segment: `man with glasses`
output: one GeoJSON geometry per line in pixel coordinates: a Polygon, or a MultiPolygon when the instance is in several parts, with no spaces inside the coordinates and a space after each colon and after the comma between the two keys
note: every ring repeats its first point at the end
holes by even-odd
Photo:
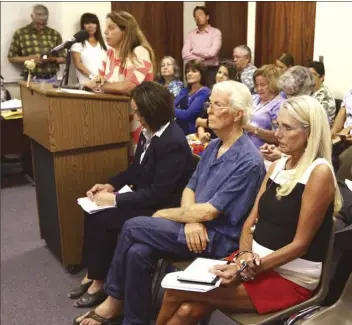
{"type": "MultiPolygon", "coordinates": [[[[32,23],[17,30],[14,35],[8,54],[8,59],[10,63],[23,65],[25,61],[33,59],[36,64],[36,66],[32,73],[33,80],[39,82],[48,82],[52,83],[56,81],[56,74],[60,64],[65,63],[65,54],[64,50],[60,51],[57,57],[49,56],[51,49],[62,43],[62,37],[57,31],[47,26],[49,14],[47,7],[38,4],[34,6],[31,16],[32,20],[32,23]]],[[[26,79],[29,72],[24,70],[21,75],[26,79]]]]}
{"type": "Polygon", "coordinates": [[[239,45],[233,50],[233,54],[234,62],[238,71],[239,75],[240,73],[241,82],[247,86],[253,95],[255,86],[254,83],[253,78],[254,72],[258,69],[252,64],[251,63],[251,50],[248,46],[244,45],[239,45]]]}
{"type": "MultiPolygon", "coordinates": [[[[203,155],[191,179],[183,192],[180,207],[160,210],[155,213],[152,218],[144,216],[132,218],[126,222],[120,234],[117,245],[104,288],[109,297],[94,312],[101,318],[124,318],[124,324],[148,324],[151,310],[152,276],[157,261],[161,258],[180,260],[192,260],[198,256],[220,258],[227,256],[238,248],[242,226],[252,207],[265,173],[263,161],[258,151],[242,128],[247,122],[252,110],[252,97],[246,86],[234,81],[225,81],[215,85],[210,96],[210,104],[208,108],[210,126],[219,138],[212,141],[203,155]]],[[[85,317],[74,320],[77,324],[85,317]]],[[[91,314],[87,318],[98,318],[91,314]]]]}

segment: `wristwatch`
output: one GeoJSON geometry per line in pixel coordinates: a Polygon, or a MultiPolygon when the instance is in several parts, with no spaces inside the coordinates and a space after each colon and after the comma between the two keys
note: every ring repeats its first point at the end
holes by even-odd
{"type": "Polygon", "coordinates": [[[254,130],[254,134],[257,135],[259,134],[259,130],[260,130],[257,126],[254,130]]]}

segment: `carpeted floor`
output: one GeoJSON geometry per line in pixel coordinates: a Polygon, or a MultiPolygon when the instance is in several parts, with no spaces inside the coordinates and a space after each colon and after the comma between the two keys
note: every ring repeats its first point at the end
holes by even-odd
{"type": "MultiPolygon", "coordinates": [[[[16,179],[13,181],[3,180],[2,184],[7,186],[1,189],[1,321],[1,325],[71,325],[73,318],[86,311],[72,307],[72,301],[67,298],[67,291],[77,285],[85,271],[75,275],[68,274],[58,261],[46,247],[45,242],[40,239],[35,193],[35,188],[23,180],[16,179]]],[[[232,324],[222,314],[215,312],[212,318],[211,324],[232,324]]]]}

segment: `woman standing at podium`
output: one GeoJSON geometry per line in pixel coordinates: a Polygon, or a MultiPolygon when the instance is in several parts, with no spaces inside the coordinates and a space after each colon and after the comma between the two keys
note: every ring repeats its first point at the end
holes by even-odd
{"type": "Polygon", "coordinates": [[[89,34],[89,39],[81,43],[75,43],[71,48],[73,63],[76,68],[76,73],[80,84],[82,84],[87,81],[88,81],[98,74],[98,71],[101,65],[101,61],[105,58],[107,48],[104,41],[101,31],[98,17],[94,14],[90,13],[85,13],[81,16],[80,23],[81,30],[86,30],[89,34]]]}
{"type": "MultiPolygon", "coordinates": [[[[109,46],[106,57],[103,61],[98,75],[84,85],[96,91],[101,91],[106,93],[123,94],[130,94],[135,87],[145,81],[152,81],[154,77],[153,73],[155,70],[155,59],[154,52],[135,19],[132,15],[123,11],[118,12],[112,12],[107,15],[106,28],[104,33],[106,41],[109,46]]],[[[141,126],[140,122],[134,119],[131,111],[130,113],[130,132],[131,134],[130,157],[133,158],[141,130],[141,126]]]]}

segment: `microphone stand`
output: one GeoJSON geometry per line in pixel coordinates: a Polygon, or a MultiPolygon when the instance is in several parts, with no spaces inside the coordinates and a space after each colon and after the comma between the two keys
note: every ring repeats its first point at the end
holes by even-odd
{"type": "Polygon", "coordinates": [[[63,76],[58,88],[60,90],[63,84],[66,85],[68,85],[69,73],[71,62],[71,52],[69,48],[67,51],[66,62],[66,64],[63,76]]]}

